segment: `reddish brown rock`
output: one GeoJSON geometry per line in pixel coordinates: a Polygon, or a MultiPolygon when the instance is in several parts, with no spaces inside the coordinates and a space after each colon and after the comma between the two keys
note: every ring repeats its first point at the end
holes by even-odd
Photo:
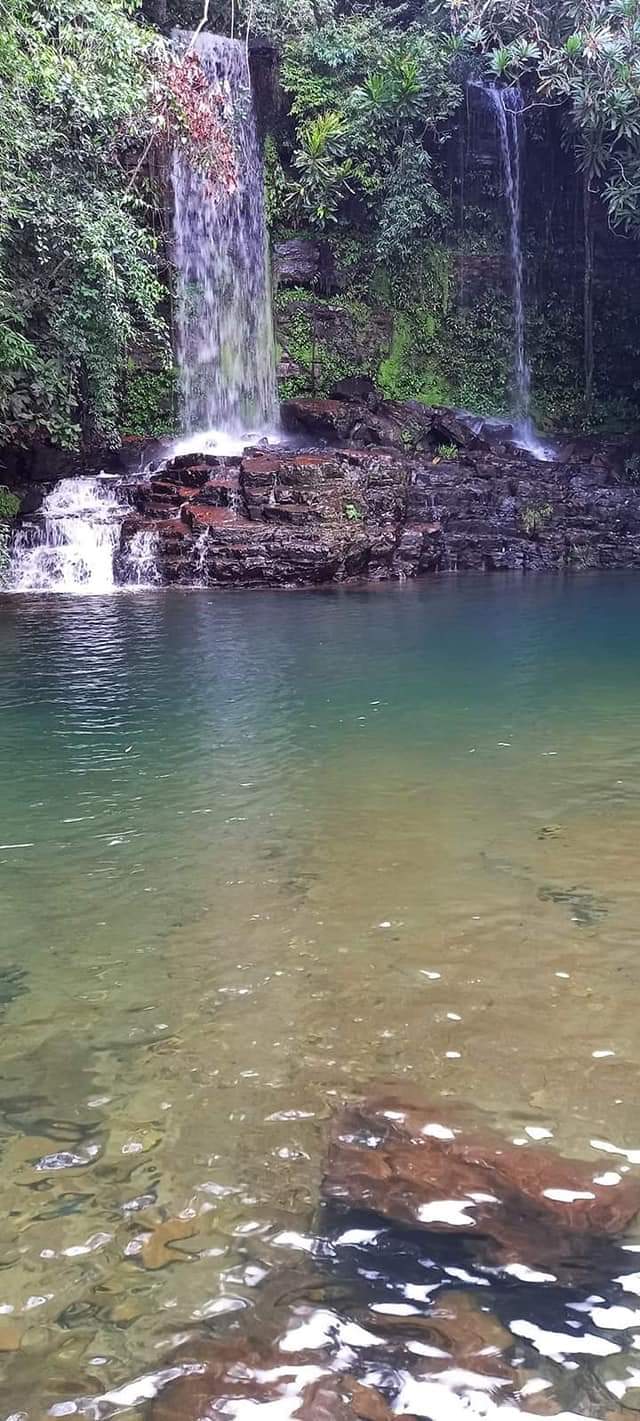
{"type": "Polygon", "coordinates": [[[545,1259],[555,1275],[557,1263],[585,1256],[604,1238],[620,1235],[640,1210],[640,1181],[627,1178],[614,1187],[597,1184],[598,1165],[564,1159],[552,1151],[532,1145],[516,1146],[487,1129],[463,1131],[453,1114],[441,1106],[420,1106],[389,1096],[361,1100],[344,1108],[333,1123],[323,1189],[324,1198],[352,1208],[366,1208],[397,1222],[437,1232],[452,1232],[491,1241],[491,1252],[499,1263],[524,1262],[535,1268],[545,1259]]]}
{"type": "MultiPolygon", "coordinates": [[[[621,464],[613,478],[588,462],[589,448],[577,447],[563,463],[539,464],[514,447],[490,445],[452,411],[424,407],[415,402],[375,401],[375,408],[346,390],[341,399],[289,401],[284,408],[285,420],[316,439],[315,450],[293,449],[285,445],[251,448],[235,456],[185,454],[167,462],[158,477],[124,481],[117,491],[158,534],[156,564],[162,583],[257,586],[309,586],[355,579],[408,579],[433,570],[542,570],[640,566],[640,490],[625,479],[621,464]],[[441,443],[458,447],[457,458],[440,457],[441,443]],[[205,507],[234,511],[235,517],[205,514],[205,507]]],[[[123,555],[133,526],[126,518],[122,536],[123,555]]]]}
{"type": "Polygon", "coordinates": [[[198,501],[194,501],[186,505],[182,505],[181,518],[194,531],[201,531],[206,528],[241,527],[245,525],[249,526],[248,521],[229,507],[206,504],[198,501]]]}
{"type": "Polygon", "coordinates": [[[162,1391],[151,1408],[151,1421],[209,1421],[235,1414],[234,1403],[249,1402],[255,1406],[295,1397],[292,1414],[301,1421],[391,1421],[391,1410],[377,1389],[362,1384],[355,1378],[331,1371],[325,1358],[313,1352],[291,1358],[276,1349],[254,1344],[244,1337],[234,1340],[200,1343],[183,1351],[178,1361],[185,1373],[162,1391]],[[317,1376],[318,1369],[325,1365],[328,1370],[317,1376]]]}

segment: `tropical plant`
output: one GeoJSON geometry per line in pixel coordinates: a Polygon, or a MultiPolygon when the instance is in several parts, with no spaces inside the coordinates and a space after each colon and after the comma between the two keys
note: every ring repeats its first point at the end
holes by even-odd
{"type": "Polygon", "coordinates": [[[521,512],[520,518],[524,534],[534,541],[550,520],[553,514],[553,507],[547,503],[542,505],[525,507],[521,512]]]}
{"type": "Polygon", "coordinates": [[[348,189],[353,167],[351,159],[344,157],[346,130],[344,119],[336,112],[326,111],[306,121],[299,134],[299,147],[292,160],[296,175],[290,187],[290,202],[320,229],[336,221],[339,202],[348,189]]]}
{"type": "Polygon", "coordinates": [[[337,223],[374,230],[378,254],[386,259],[406,252],[406,241],[418,241],[447,210],[439,189],[431,146],[438,147],[447,137],[446,119],[459,101],[461,91],[452,74],[445,32],[408,19],[405,11],[373,5],[365,11],[358,7],[303,36],[294,36],[286,42],[282,78],[290,99],[290,113],[297,124],[291,159],[290,204],[319,231],[337,223]]]}
{"type": "Polygon", "coordinates": [[[429,154],[415,138],[407,135],[385,166],[383,183],[377,216],[376,254],[383,261],[391,260],[396,254],[408,251],[429,233],[434,234],[448,210],[446,202],[433,183],[433,165],[429,154]]]}
{"type": "Polygon", "coordinates": [[[499,78],[513,78],[528,73],[540,100],[564,106],[574,137],[577,164],[594,188],[601,192],[613,222],[630,230],[640,226],[640,0],[449,0],[450,23],[460,45],[465,42],[469,53],[475,52],[499,78]]]}
{"type": "Polygon", "coordinates": [[[4,0],[0,38],[0,436],[7,440],[37,429],[64,443],[78,442],[81,425],[86,436],[108,437],[113,432],[118,378],[128,344],[162,336],[157,313],[161,292],[154,268],[153,240],[143,226],[140,198],[129,185],[129,154],[142,137],[147,109],[147,55],[151,36],[130,20],[125,0],[57,0],[51,7],[35,0],[4,0]]]}

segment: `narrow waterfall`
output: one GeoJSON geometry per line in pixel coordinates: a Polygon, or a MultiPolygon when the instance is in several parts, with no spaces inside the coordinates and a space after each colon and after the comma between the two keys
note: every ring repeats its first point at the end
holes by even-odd
{"type": "Polygon", "coordinates": [[[500,145],[503,180],[508,216],[513,305],[513,385],[514,413],[519,423],[526,425],[530,419],[530,371],[526,356],[525,333],[523,264],[521,230],[521,130],[522,96],[519,87],[503,88],[493,85],[486,89],[496,114],[500,145]]]}
{"type": "MultiPolygon", "coordinates": [[[[233,125],[236,159],[236,180],[232,191],[212,191],[210,182],[179,148],[174,151],[172,162],[174,209],[174,259],[177,272],[176,347],[180,378],[183,429],[186,436],[205,433],[214,444],[216,434],[243,435],[277,426],[277,395],[269,265],[261,161],[252,102],[250,73],[244,44],[204,31],[195,40],[195,52],[210,82],[222,97],[233,125]]],[[[173,40],[179,49],[193,44],[192,36],[179,31],[173,40]]]]}
{"type": "Polygon", "coordinates": [[[118,501],[110,484],[97,478],[79,477],[61,480],[45,498],[39,517],[26,523],[19,531],[14,542],[7,589],[20,592],[107,593],[114,587],[114,554],[119,538],[121,524],[126,508],[118,501]]]}
{"type": "Polygon", "coordinates": [[[523,97],[519,86],[500,87],[496,85],[482,85],[495,112],[499,139],[502,173],[508,220],[513,315],[512,404],[516,441],[537,458],[544,460],[552,454],[541,443],[536,434],[531,415],[531,379],[526,347],[524,288],[524,270],[522,246],[522,169],[523,97]]]}

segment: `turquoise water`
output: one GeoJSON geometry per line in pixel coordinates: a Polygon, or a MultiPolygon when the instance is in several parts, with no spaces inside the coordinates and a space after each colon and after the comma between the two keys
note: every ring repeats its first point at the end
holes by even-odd
{"type": "MultiPolygon", "coordinates": [[[[0,1288],[1,1416],[144,1414],[141,1395],[183,1337],[242,1321],[280,1269],[309,1264],[327,1122],[341,1095],[376,1081],[409,1082],[431,1100],[445,1096],[482,1111],[510,1137],[545,1129],[554,1145],[603,1169],[638,1168],[640,1037],[637,1026],[640,808],[640,581],[611,575],[572,580],[451,579],[407,587],[316,593],[127,592],[109,597],[5,599],[0,608],[2,952],[0,956],[2,1212],[0,1288]],[[178,1219],[167,1256],[157,1229],[178,1219]]],[[[601,1416],[640,1403],[633,1376],[640,1313],[622,1329],[590,1322],[591,1333],[614,1341],[611,1355],[543,1358],[502,1320],[504,1357],[516,1345],[529,1373],[550,1380],[563,1408],[601,1416]]],[[[525,1288],[519,1316],[539,1318],[525,1288]]]]}

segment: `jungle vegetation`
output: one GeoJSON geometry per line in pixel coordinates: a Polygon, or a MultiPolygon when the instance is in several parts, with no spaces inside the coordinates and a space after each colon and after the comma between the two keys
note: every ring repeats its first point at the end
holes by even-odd
{"type": "Polygon", "coordinates": [[[208,91],[194,54],[176,62],[168,38],[170,28],[203,23],[246,40],[264,37],[278,48],[283,101],[268,148],[269,197],[282,217],[320,234],[358,226],[368,233],[379,258],[391,264],[429,237],[446,235],[451,216],[440,156],[469,76],[492,76],[498,84],[522,83],[529,103],[559,108],[565,144],[585,186],[585,206],[602,203],[614,228],[640,236],[640,0],[408,0],[408,4],[345,0],[212,0],[203,13],[201,0],[144,0],[142,12],[127,0],[0,0],[0,443],[29,438],[36,432],[67,446],[116,440],[120,392],[132,351],[153,347],[157,361],[169,363],[168,290],[159,171],[163,152],[173,142],[190,144],[215,184],[233,181],[233,134],[223,104],[208,91]]]}

